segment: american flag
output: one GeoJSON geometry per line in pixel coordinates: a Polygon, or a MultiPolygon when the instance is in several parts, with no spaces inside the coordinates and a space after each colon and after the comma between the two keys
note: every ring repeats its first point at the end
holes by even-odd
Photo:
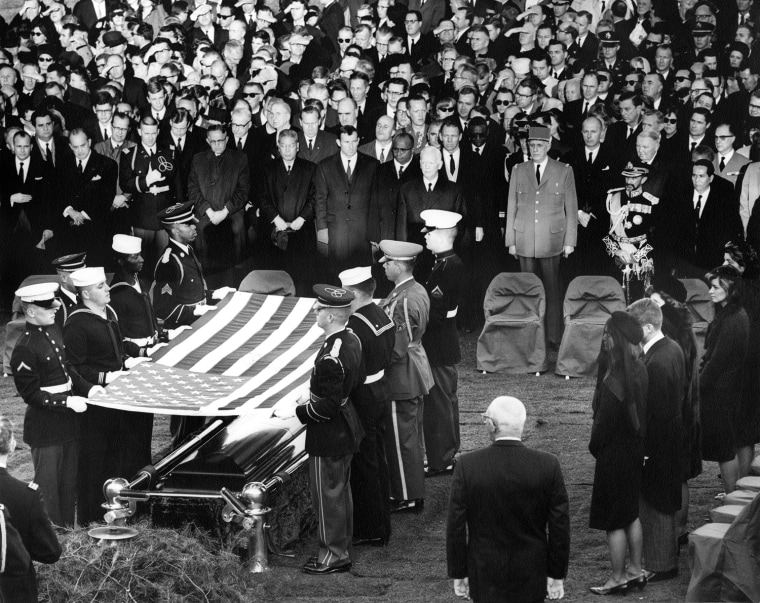
{"type": "Polygon", "coordinates": [[[107,407],[163,414],[230,415],[252,414],[262,410],[269,414],[276,403],[292,404],[307,390],[310,372],[324,336],[322,329],[316,326],[312,313],[313,299],[261,295],[236,292],[217,304],[217,309],[206,314],[164,348],[154,354],[153,360],[139,365],[107,386],[107,394],[95,397],[87,402],[107,407]]]}

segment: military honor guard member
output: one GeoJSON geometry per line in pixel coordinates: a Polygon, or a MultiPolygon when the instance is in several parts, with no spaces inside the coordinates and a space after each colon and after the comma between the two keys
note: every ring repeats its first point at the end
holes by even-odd
{"type": "Polygon", "coordinates": [[[316,299],[314,306],[317,325],[325,331],[326,338],[317,355],[311,375],[308,400],[294,408],[276,409],[274,415],[283,418],[297,417],[306,427],[306,450],[309,455],[310,488],[318,519],[319,552],[303,568],[304,572],[312,574],[326,574],[350,571],[351,565],[348,548],[352,540],[353,506],[349,479],[352,455],[358,451],[363,432],[360,422],[351,400],[351,394],[364,380],[361,343],[354,333],[346,328],[354,295],[345,289],[317,283],[313,288],[316,299]]]}
{"type": "Polygon", "coordinates": [[[354,504],[354,528],[352,545],[365,545],[380,546],[388,542],[391,534],[389,477],[384,435],[388,423],[390,391],[385,372],[390,366],[395,339],[395,329],[393,321],[373,300],[376,284],[370,265],[346,270],[339,274],[341,285],[355,296],[351,306],[353,312],[348,321],[348,326],[360,339],[366,378],[353,392],[352,400],[365,432],[359,451],[353,457],[351,469],[351,487],[354,504]]]}
{"type": "MultiPolygon", "coordinates": [[[[81,301],[70,315],[64,328],[64,340],[71,363],[87,381],[103,386],[107,385],[146,358],[129,358],[124,351],[117,315],[110,305],[110,292],[103,267],[82,268],[70,275],[81,301]]],[[[77,522],[82,525],[101,520],[104,513],[102,487],[105,480],[112,477],[130,476],[140,468],[132,459],[132,451],[125,450],[121,439],[132,428],[133,413],[126,411],[90,405],[82,417],[80,428],[80,448],[77,485],[77,522]]]]}
{"type": "Polygon", "coordinates": [[[460,440],[458,400],[457,396],[458,374],[456,366],[461,360],[457,326],[457,316],[465,275],[465,266],[453,249],[461,214],[442,210],[426,210],[420,213],[425,225],[425,243],[436,259],[425,284],[430,302],[429,320],[421,342],[427,354],[434,385],[424,399],[424,437],[427,462],[426,474],[430,476],[453,471],[454,456],[459,449],[460,440]]]}
{"type": "Polygon", "coordinates": [[[382,240],[379,246],[384,255],[382,259],[386,276],[395,286],[381,306],[395,324],[395,339],[391,365],[386,373],[390,389],[390,416],[386,436],[386,449],[388,453],[392,511],[421,511],[424,505],[423,396],[429,393],[434,384],[426,352],[422,344],[422,338],[427,327],[431,303],[425,288],[414,280],[413,273],[416,259],[423,250],[421,245],[402,241],[382,240]]]}
{"type": "Polygon", "coordinates": [[[56,313],[63,306],[56,296],[58,283],[43,283],[23,287],[15,292],[21,301],[26,323],[24,332],[14,348],[11,359],[16,389],[27,405],[24,423],[24,441],[30,446],[35,472],[35,479],[45,500],[50,517],[56,525],[70,527],[74,525],[75,502],[74,487],[77,472],[78,422],[77,414],[87,410],[86,397],[103,390],[87,381],[68,361],[61,331],[55,320],[56,313]]]}
{"type": "Polygon", "coordinates": [[[0,598],[8,603],[36,603],[38,599],[36,575],[32,561],[49,564],[54,563],[60,558],[62,550],[48,515],[36,482],[24,483],[12,477],[6,469],[9,456],[16,447],[12,421],[0,415],[0,598]],[[7,536],[12,546],[8,548],[7,536]]]}
{"type": "Polygon", "coordinates": [[[650,284],[654,269],[652,258],[647,256],[653,249],[649,243],[649,235],[653,225],[652,218],[652,210],[659,202],[659,198],[643,190],[649,171],[647,167],[634,165],[629,162],[621,172],[625,180],[625,187],[609,189],[606,203],[610,221],[609,235],[603,239],[609,255],[613,257],[622,271],[624,289],[628,303],[642,298],[646,289],[650,284]],[[631,283],[635,277],[638,282],[632,291],[631,283]]]}
{"type": "Polygon", "coordinates": [[[56,324],[62,329],[69,315],[78,302],[75,287],[71,281],[70,274],[75,271],[86,267],[86,252],[80,252],[59,257],[53,260],[52,263],[59,278],[60,284],[58,299],[62,304],[59,312],[56,313],[56,324]]]}
{"type": "MultiPolygon", "coordinates": [[[[212,291],[208,291],[200,262],[192,246],[197,236],[197,219],[194,215],[194,205],[191,201],[183,204],[175,204],[158,213],[158,217],[169,236],[169,243],[161,255],[154,272],[154,280],[151,290],[156,315],[164,321],[164,328],[171,329],[190,325],[199,317],[217,308],[207,303],[213,299],[221,299],[234,289],[225,287],[212,291]]],[[[191,433],[202,426],[205,421],[205,417],[190,417],[173,415],[170,422],[173,443],[176,447],[191,433]]]]}

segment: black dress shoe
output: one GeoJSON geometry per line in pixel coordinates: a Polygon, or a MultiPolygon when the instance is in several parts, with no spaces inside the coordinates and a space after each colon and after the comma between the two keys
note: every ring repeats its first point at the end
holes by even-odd
{"type": "Polygon", "coordinates": [[[432,477],[442,475],[452,474],[454,470],[456,463],[456,458],[445,468],[440,470],[433,470],[426,466],[425,469],[425,477],[432,477]]]}
{"type": "Polygon", "coordinates": [[[624,582],[620,584],[606,588],[602,586],[596,587],[590,587],[589,591],[593,593],[593,594],[605,596],[608,595],[621,595],[626,596],[628,589],[628,582],[624,582]]]}
{"type": "Polygon", "coordinates": [[[648,583],[663,581],[675,578],[678,576],[678,568],[673,568],[673,569],[661,572],[645,571],[646,579],[648,583]]]}
{"type": "Polygon", "coordinates": [[[363,546],[367,545],[377,547],[385,546],[386,542],[382,537],[378,537],[374,538],[357,538],[352,540],[352,546],[363,546]]]}
{"type": "Polygon", "coordinates": [[[417,513],[422,511],[424,507],[424,499],[416,499],[414,500],[400,500],[392,501],[391,506],[391,513],[404,512],[413,512],[417,513]]]}
{"type": "Polygon", "coordinates": [[[677,543],[678,543],[679,548],[688,544],[688,538],[689,534],[688,533],[684,533],[684,534],[679,535],[677,543]]]}
{"type": "Polygon", "coordinates": [[[330,566],[320,563],[313,563],[315,564],[308,563],[303,566],[302,571],[309,574],[322,575],[346,572],[350,570],[352,566],[352,561],[347,561],[338,565],[330,566]]]}

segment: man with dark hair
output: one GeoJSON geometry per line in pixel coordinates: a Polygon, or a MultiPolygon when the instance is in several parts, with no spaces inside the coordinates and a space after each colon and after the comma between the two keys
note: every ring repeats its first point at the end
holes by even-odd
{"type": "Polygon", "coordinates": [[[70,150],[66,141],[62,136],[55,135],[54,130],[55,123],[51,112],[43,107],[33,112],[31,122],[35,129],[34,144],[32,148],[32,155],[41,157],[45,162],[45,165],[51,176],[55,174],[56,168],[62,161],[65,155],[70,154],[70,150]]]}
{"type": "Polygon", "coordinates": [[[373,300],[376,288],[376,283],[370,266],[349,269],[340,273],[341,286],[355,295],[351,307],[353,311],[347,325],[360,340],[364,365],[365,381],[354,390],[352,399],[365,433],[358,452],[353,456],[351,472],[351,486],[355,510],[354,519],[353,546],[365,545],[380,546],[388,542],[391,534],[389,478],[384,439],[390,408],[390,389],[385,372],[390,366],[395,339],[395,327],[393,321],[373,300]]]}
{"type": "Polygon", "coordinates": [[[644,100],[642,96],[633,92],[625,92],[620,97],[619,107],[620,107],[621,120],[610,125],[605,136],[605,143],[615,150],[619,158],[617,165],[621,166],[634,157],[637,137],[642,132],[641,113],[644,107],[644,100]]]}

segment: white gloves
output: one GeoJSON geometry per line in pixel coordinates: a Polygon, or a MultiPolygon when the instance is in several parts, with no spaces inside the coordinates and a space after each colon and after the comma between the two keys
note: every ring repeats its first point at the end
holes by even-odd
{"type": "Polygon", "coordinates": [[[236,292],[236,289],[231,287],[226,286],[215,290],[212,294],[212,299],[219,300],[223,299],[228,293],[232,293],[236,292]]]}
{"type": "Polygon", "coordinates": [[[124,365],[128,370],[133,368],[137,366],[142,363],[151,361],[151,359],[146,357],[131,357],[124,360],[124,365]]]}
{"type": "Polygon", "coordinates": [[[124,374],[126,374],[126,371],[112,371],[106,373],[105,380],[106,384],[109,384],[119,377],[124,374]]]}
{"type": "Polygon", "coordinates": [[[203,316],[208,312],[216,309],[216,306],[204,305],[196,305],[193,311],[193,315],[198,316],[203,316]]]}
{"type": "Polygon", "coordinates": [[[183,331],[192,328],[188,325],[184,325],[174,329],[166,329],[168,340],[171,341],[174,339],[183,331]]]}
{"type": "Polygon", "coordinates": [[[66,401],[66,406],[70,409],[77,413],[83,412],[87,409],[87,405],[86,398],[79,396],[69,396],[66,401]]]}
{"type": "Polygon", "coordinates": [[[97,385],[92,387],[88,393],[88,398],[92,398],[97,395],[102,395],[106,393],[106,389],[101,386],[97,385]]]}

